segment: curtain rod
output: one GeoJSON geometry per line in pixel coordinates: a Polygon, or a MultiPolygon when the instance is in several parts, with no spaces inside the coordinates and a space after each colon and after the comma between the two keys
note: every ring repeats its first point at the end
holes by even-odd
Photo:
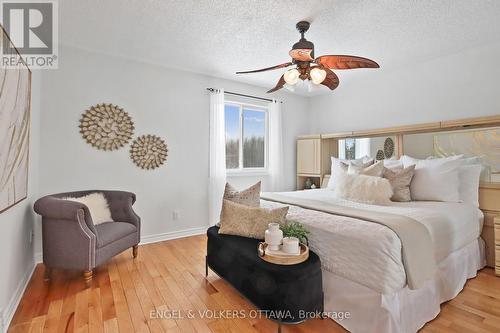
{"type": "MultiPolygon", "coordinates": [[[[224,91],[225,94],[233,95],[243,97],[249,98],[266,101],[271,102],[274,100],[272,99],[271,99],[255,96],[243,94],[228,91],[224,91]]],[[[208,91],[213,92],[217,89],[214,88],[206,88],[208,91]]],[[[280,101],[278,102],[282,103],[284,102],[280,101]]]]}

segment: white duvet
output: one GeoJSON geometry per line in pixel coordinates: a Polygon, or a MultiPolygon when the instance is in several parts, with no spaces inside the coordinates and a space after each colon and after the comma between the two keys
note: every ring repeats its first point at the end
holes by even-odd
{"type": "MultiPolygon", "coordinates": [[[[368,287],[383,294],[391,294],[403,288],[406,284],[406,276],[402,262],[400,240],[394,232],[385,226],[379,224],[302,208],[291,205],[286,220],[299,222],[307,226],[310,232],[309,239],[310,248],[319,255],[323,268],[335,274],[368,287]]],[[[431,202],[417,201],[419,202],[393,203],[389,206],[370,205],[334,198],[331,190],[325,189],[279,193],[288,196],[320,201],[368,210],[376,210],[410,217],[426,226],[431,236],[434,246],[434,253],[438,263],[454,251],[463,247],[479,237],[482,228],[483,214],[477,207],[463,203],[431,202]]],[[[286,205],[261,199],[261,207],[271,208],[286,205]]]]}

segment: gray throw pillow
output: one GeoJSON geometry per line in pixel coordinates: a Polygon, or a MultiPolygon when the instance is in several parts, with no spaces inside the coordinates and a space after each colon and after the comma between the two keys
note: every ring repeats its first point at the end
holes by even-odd
{"type": "Polygon", "coordinates": [[[350,164],[348,168],[348,173],[351,174],[356,174],[365,175],[369,176],[382,177],[384,169],[384,164],[380,162],[376,162],[376,163],[369,165],[371,166],[360,165],[350,164]]]}
{"type": "Polygon", "coordinates": [[[392,201],[403,202],[411,201],[410,184],[414,174],[415,166],[416,165],[412,165],[405,168],[401,167],[390,168],[384,168],[383,178],[388,179],[393,189],[393,195],[391,198],[392,201]]]}

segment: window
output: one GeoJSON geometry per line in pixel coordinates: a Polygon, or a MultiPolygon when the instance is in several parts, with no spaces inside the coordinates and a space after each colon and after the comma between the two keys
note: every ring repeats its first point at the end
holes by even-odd
{"type": "Polygon", "coordinates": [[[229,171],[265,171],[267,167],[267,108],[255,106],[240,103],[228,102],[225,106],[225,127],[226,149],[226,169],[229,171]]]}

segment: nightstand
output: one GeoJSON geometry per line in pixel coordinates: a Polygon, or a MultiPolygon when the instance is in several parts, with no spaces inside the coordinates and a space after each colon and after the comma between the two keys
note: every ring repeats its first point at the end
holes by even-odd
{"type": "Polygon", "coordinates": [[[494,218],[494,224],[495,244],[495,274],[496,276],[500,276],[500,216],[494,218]]]}

